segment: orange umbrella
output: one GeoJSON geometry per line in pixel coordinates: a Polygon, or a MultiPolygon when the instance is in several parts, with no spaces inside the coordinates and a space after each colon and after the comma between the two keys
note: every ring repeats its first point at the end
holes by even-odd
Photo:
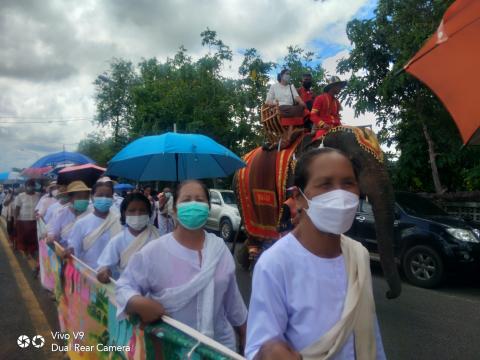
{"type": "Polygon", "coordinates": [[[472,145],[480,145],[480,9],[480,0],[458,0],[449,7],[444,15],[441,23],[437,30],[404,68],[408,72],[427,85],[438,97],[450,113],[456,123],[464,143],[472,145]]]}

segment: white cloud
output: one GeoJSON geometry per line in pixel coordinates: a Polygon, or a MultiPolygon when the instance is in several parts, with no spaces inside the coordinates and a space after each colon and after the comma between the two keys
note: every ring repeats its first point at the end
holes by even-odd
{"type": "MultiPolygon", "coordinates": [[[[217,31],[219,37],[234,50],[234,60],[223,69],[226,76],[236,76],[241,59],[240,50],[252,47],[257,48],[265,60],[275,61],[284,56],[288,45],[299,45],[305,48],[315,48],[315,41],[338,44],[344,46],[348,45],[344,26],[370,0],[328,1],[298,0],[213,0],[209,1],[179,0],[160,1],[156,0],[107,0],[103,1],[87,0],[79,2],[72,0],[23,1],[3,0],[0,22],[0,115],[16,115],[13,119],[0,118],[0,122],[33,120],[42,117],[70,118],[78,116],[92,118],[95,112],[93,81],[96,76],[107,68],[112,57],[123,57],[135,63],[142,58],[156,57],[163,59],[173,54],[183,44],[195,58],[206,50],[201,48],[200,32],[208,28],[217,31]]],[[[0,170],[8,170],[11,166],[26,167],[48,151],[61,150],[63,144],[75,144],[94,128],[90,123],[81,121],[67,124],[19,126],[0,124],[0,170]]],[[[73,150],[76,145],[67,145],[67,150],[73,150]]]]}

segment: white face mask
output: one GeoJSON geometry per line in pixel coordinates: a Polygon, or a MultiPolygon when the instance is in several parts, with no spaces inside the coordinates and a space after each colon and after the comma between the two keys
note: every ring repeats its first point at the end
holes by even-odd
{"type": "Polygon", "coordinates": [[[150,220],[150,219],[149,215],[136,215],[128,216],[127,214],[126,219],[126,224],[131,228],[137,231],[139,231],[145,228],[148,224],[150,220]]]}
{"type": "Polygon", "coordinates": [[[53,197],[57,197],[57,196],[59,192],[56,188],[55,190],[52,191],[52,195],[53,197]]]}
{"type": "Polygon", "coordinates": [[[310,200],[306,197],[300,189],[300,191],[308,203],[308,209],[305,210],[315,227],[320,231],[338,235],[347,232],[352,226],[359,203],[359,196],[349,191],[341,190],[334,190],[314,197],[310,200]]]}

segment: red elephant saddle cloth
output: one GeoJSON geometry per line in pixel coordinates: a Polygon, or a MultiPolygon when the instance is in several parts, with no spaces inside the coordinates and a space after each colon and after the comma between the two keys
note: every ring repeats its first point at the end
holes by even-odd
{"type": "Polygon", "coordinates": [[[277,229],[280,211],[282,205],[285,200],[286,184],[287,178],[295,164],[293,155],[304,136],[299,136],[291,146],[285,149],[278,151],[264,151],[261,147],[257,148],[246,155],[243,158],[248,166],[238,171],[237,181],[239,201],[244,221],[246,231],[249,236],[271,240],[278,239],[280,235],[277,229]]]}

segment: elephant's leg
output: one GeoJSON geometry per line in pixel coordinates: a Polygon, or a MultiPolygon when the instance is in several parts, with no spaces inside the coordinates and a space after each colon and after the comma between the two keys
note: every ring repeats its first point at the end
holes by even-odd
{"type": "Polygon", "coordinates": [[[395,258],[394,249],[394,192],[387,172],[385,168],[379,164],[379,166],[371,167],[365,167],[360,176],[360,186],[363,193],[367,196],[369,201],[372,205],[375,221],[376,236],[381,263],[385,278],[390,288],[386,295],[389,299],[398,297],[401,292],[401,282],[395,258]]]}

